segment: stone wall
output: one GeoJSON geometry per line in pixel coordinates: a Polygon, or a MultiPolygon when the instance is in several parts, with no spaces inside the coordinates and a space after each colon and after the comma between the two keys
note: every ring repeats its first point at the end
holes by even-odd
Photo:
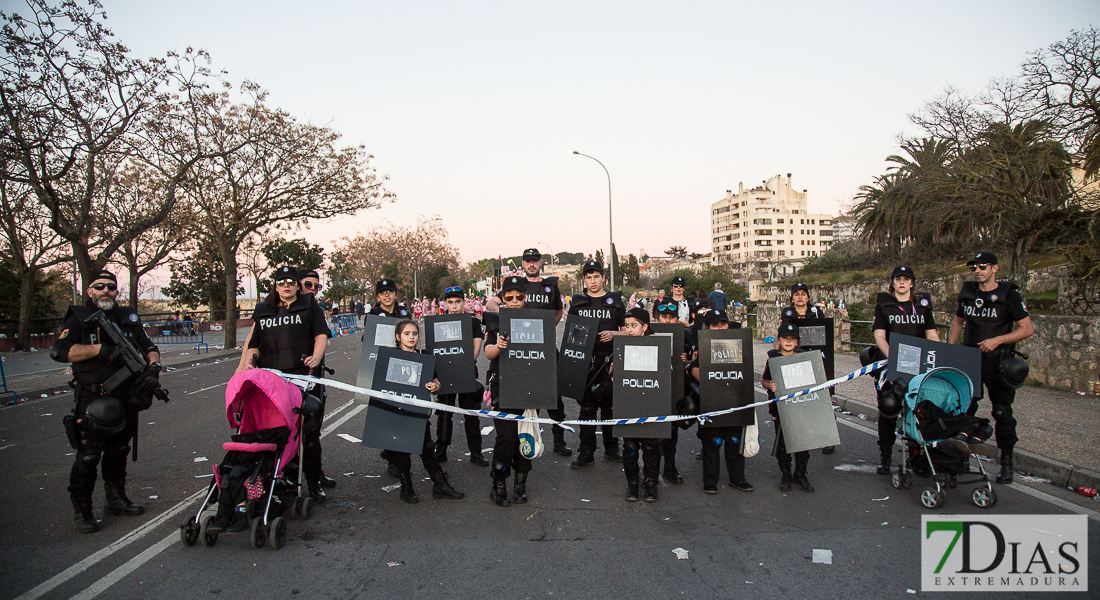
{"type": "Polygon", "coordinates": [[[1031,315],[1036,333],[1018,346],[1021,351],[1029,354],[1028,362],[1031,368],[1029,379],[1054,388],[1091,393],[1088,382],[1100,379],[1100,319],[1094,316],[1061,316],[1031,315]]]}

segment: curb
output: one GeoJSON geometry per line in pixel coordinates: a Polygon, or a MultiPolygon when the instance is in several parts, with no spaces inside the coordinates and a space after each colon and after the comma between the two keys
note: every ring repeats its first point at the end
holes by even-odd
{"type": "MultiPolygon", "coordinates": [[[[1071,487],[1075,490],[1080,486],[1100,488],[1100,473],[1084,467],[1080,467],[1018,448],[1014,452],[1014,467],[1018,471],[1050,479],[1053,484],[1062,488],[1071,487]]],[[[865,415],[868,421],[877,421],[879,414],[877,408],[860,401],[838,394],[833,394],[835,404],[845,410],[865,415]]],[[[984,443],[980,448],[980,454],[994,461],[998,461],[1000,453],[997,447],[984,443]]]]}

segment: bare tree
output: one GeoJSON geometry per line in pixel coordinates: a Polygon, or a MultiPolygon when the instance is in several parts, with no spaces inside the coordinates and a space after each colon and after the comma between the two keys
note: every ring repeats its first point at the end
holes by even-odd
{"type": "Polygon", "coordinates": [[[447,241],[448,233],[439,221],[422,219],[416,227],[399,227],[388,223],[352,239],[344,238],[337,248],[349,265],[348,270],[350,277],[367,289],[383,275],[383,271],[388,265],[396,267],[398,286],[406,299],[413,297],[415,286],[424,295],[424,290],[430,290],[433,283],[433,273],[439,272],[441,267],[457,271],[459,263],[458,251],[447,241]],[[420,285],[414,286],[414,280],[420,285]]]}

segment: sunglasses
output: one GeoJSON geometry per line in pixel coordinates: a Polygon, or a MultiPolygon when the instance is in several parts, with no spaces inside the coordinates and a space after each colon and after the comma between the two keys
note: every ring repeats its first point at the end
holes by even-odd
{"type": "Polygon", "coordinates": [[[292,279],[287,279],[283,280],[276,281],[276,286],[284,286],[289,287],[296,286],[298,282],[292,279]]]}
{"type": "Polygon", "coordinates": [[[463,293],[462,287],[457,286],[449,287],[444,290],[445,295],[456,293],[463,293]]]}
{"type": "Polygon", "coordinates": [[[678,311],[678,306],[668,304],[664,304],[657,307],[657,312],[673,312],[678,311]]]}
{"type": "Polygon", "coordinates": [[[90,286],[93,290],[101,291],[105,289],[108,291],[117,291],[117,284],[97,283],[90,286]]]}
{"type": "Polygon", "coordinates": [[[524,294],[510,294],[508,295],[504,295],[503,298],[506,301],[515,301],[524,300],[525,296],[524,294]]]}
{"type": "Polygon", "coordinates": [[[973,272],[977,270],[981,270],[983,271],[989,268],[991,266],[988,264],[977,264],[969,267],[969,271],[973,272]]]}
{"type": "Polygon", "coordinates": [[[304,288],[309,289],[314,289],[318,291],[322,289],[323,285],[319,283],[315,284],[311,282],[305,281],[300,283],[304,288]]]}
{"type": "Polygon", "coordinates": [[[681,284],[674,284],[670,287],[675,288],[684,288],[685,286],[681,284]]]}

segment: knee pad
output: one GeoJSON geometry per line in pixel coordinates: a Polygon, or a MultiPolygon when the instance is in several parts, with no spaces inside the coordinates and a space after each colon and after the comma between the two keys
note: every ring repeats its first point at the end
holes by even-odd
{"type": "Polygon", "coordinates": [[[1011,405],[999,404],[994,404],[991,408],[991,416],[997,421],[1009,419],[1012,417],[1012,410],[1011,405]]]}
{"type": "Polygon", "coordinates": [[[902,404],[901,399],[896,396],[891,392],[886,391],[879,394],[878,403],[878,408],[881,416],[887,418],[896,418],[900,413],[902,409],[902,404]]]}
{"type": "Polygon", "coordinates": [[[127,457],[131,450],[131,446],[127,444],[123,446],[103,447],[103,453],[115,459],[127,457]]]}
{"type": "Polygon", "coordinates": [[[97,449],[95,450],[85,450],[81,451],[77,454],[78,460],[82,465],[93,469],[97,467],[101,459],[101,451],[97,449]]]}

